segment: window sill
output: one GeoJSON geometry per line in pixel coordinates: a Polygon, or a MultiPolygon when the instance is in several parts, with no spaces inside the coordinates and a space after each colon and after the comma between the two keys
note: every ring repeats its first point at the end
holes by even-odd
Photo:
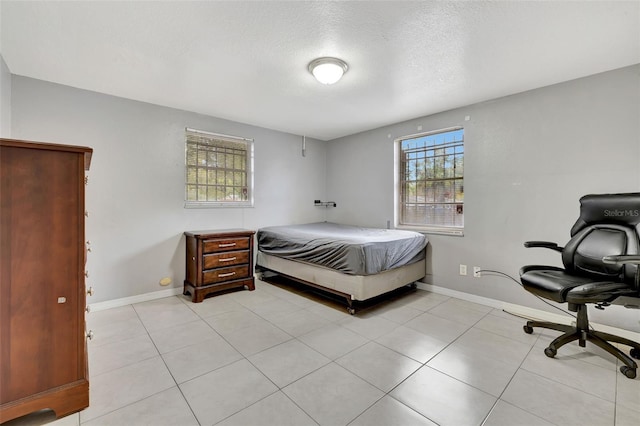
{"type": "Polygon", "coordinates": [[[409,230],[426,234],[445,235],[447,236],[462,237],[464,236],[464,228],[442,227],[416,226],[406,225],[397,225],[395,229],[404,230],[409,230]]]}
{"type": "Polygon", "coordinates": [[[186,209],[196,209],[219,208],[254,208],[253,203],[243,202],[228,203],[214,202],[185,202],[184,207],[186,209]]]}

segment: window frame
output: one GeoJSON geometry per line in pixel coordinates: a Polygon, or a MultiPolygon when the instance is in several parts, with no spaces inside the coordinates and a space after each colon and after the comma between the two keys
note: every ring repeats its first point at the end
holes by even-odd
{"type": "MultiPolygon", "coordinates": [[[[185,148],[185,158],[184,163],[185,167],[184,184],[184,208],[250,208],[254,206],[254,140],[247,138],[211,132],[189,128],[185,128],[184,138],[185,148]],[[189,170],[194,167],[198,169],[197,165],[189,165],[189,134],[221,142],[219,145],[211,144],[220,147],[225,143],[238,144],[244,144],[246,148],[245,176],[246,180],[247,200],[236,201],[212,200],[189,200],[189,186],[194,184],[188,182],[189,170]]],[[[198,185],[196,182],[196,192],[198,185]]],[[[227,187],[227,184],[221,186],[227,187]]]]}
{"type": "MultiPolygon", "coordinates": [[[[464,236],[464,219],[462,226],[427,224],[419,224],[421,225],[403,223],[402,206],[404,202],[403,198],[402,183],[402,143],[407,140],[420,138],[433,135],[461,130],[463,131],[463,137],[462,142],[464,147],[464,126],[454,126],[445,128],[403,136],[394,140],[394,224],[396,228],[416,231],[424,233],[458,236],[464,236]]],[[[462,204],[464,214],[464,200],[459,203],[455,202],[454,204],[462,204]]],[[[464,170],[463,168],[462,180],[464,188],[464,170]]],[[[464,150],[463,152],[463,165],[464,163],[464,150]]]]}

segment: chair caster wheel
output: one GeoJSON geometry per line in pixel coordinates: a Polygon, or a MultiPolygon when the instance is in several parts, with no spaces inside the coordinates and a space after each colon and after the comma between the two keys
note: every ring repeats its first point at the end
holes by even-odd
{"type": "Polygon", "coordinates": [[[526,334],[532,334],[533,332],[533,328],[527,325],[525,325],[524,324],[523,329],[526,334]]]}
{"type": "Polygon", "coordinates": [[[630,351],[630,356],[636,359],[640,359],[640,350],[636,348],[632,348],[630,351]]]}
{"type": "Polygon", "coordinates": [[[636,378],[636,369],[635,369],[625,365],[620,367],[620,371],[628,378],[632,379],[636,378]]]}
{"type": "Polygon", "coordinates": [[[552,358],[557,354],[557,350],[551,346],[544,349],[544,352],[546,356],[552,358]]]}

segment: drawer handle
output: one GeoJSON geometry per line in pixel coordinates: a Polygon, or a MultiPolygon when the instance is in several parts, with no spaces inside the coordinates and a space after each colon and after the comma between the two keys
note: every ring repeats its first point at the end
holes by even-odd
{"type": "Polygon", "coordinates": [[[235,242],[231,243],[219,244],[219,248],[233,247],[236,246],[236,243],[235,242]]]}
{"type": "Polygon", "coordinates": [[[230,257],[232,258],[219,259],[219,262],[228,262],[233,261],[237,259],[237,257],[230,257]]]}
{"type": "Polygon", "coordinates": [[[218,278],[222,278],[232,276],[236,274],[236,272],[229,272],[231,273],[220,274],[219,273],[218,278]]]}

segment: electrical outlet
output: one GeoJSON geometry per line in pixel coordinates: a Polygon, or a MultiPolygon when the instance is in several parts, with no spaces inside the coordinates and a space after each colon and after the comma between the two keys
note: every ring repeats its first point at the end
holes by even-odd
{"type": "Polygon", "coordinates": [[[481,268],[476,266],[474,266],[473,269],[473,276],[476,278],[481,277],[481,268]]]}
{"type": "Polygon", "coordinates": [[[462,276],[466,276],[467,274],[467,265],[460,264],[459,267],[459,274],[462,276]]]}

